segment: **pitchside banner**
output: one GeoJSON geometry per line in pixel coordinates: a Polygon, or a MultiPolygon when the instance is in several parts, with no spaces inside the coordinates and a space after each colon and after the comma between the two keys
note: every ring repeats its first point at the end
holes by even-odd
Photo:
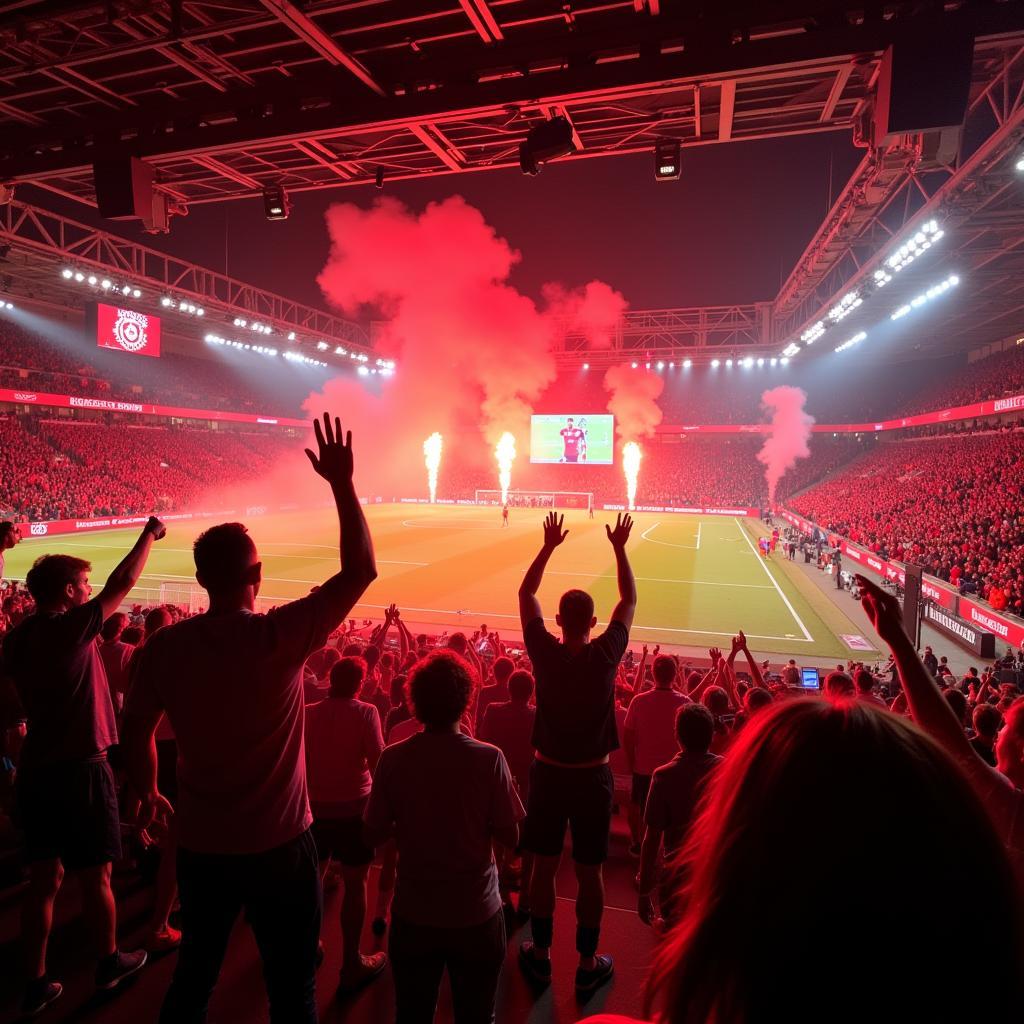
{"type": "Polygon", "coordinates": [[[952,613],[925,601],[923,608],[923,618],[938,631],[956,642],[970,649],[980,658],[989,659],[995,657],[996,636],[991,632],[980,628],[952,613]]]}
{"type": "Polygon", "coordinates": [[[156,357],[160,357],[161,321],[158,316],[100,302],[95,304],[96,339],[98,347],[126,352],[130,354],[156,357]]]}

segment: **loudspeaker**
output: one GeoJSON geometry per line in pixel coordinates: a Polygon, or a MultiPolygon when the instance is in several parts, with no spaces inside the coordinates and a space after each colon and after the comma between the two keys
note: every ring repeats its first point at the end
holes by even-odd
{"type": "Polygon", "coordinates": [[[930,31],[916,29],[913,36],[901,37],[886,50],[880,66],[873,120],[873,142],[875,146],[891,144],[899,135],[962,128],[969,96],[974,47],[974,37],[966,32],[937,29],[930,31]]]}
{"type": "Polygon", "coordinates": [[[154,208],[154,189],[155,169],[136,157],[124,157],[94,162],[93,168],[97,205],[101,216],[110,219],[123,219],[135,217],[152,220],[154,208]]]}
{"type": "Polygon", "coordinates": [[[905,567],[905,575],[903,613],[903,622],[904,628],[915,645],[919,645],[920,633],[920,619],[921,585],[923,573],[922,565],[907,563],[905,567]]]}

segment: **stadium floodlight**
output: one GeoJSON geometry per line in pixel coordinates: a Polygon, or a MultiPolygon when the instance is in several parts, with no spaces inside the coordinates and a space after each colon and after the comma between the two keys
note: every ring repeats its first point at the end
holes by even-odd
{"type": "Polygon", "coordinates": [[[87,283],[91,286],[95,287],[99,281],[95,275],[90,275],[87,279],[87,283]]]}
{"type": "Polygon", "coordinates": [[[692,360],[688,358],[683,361],[683,369],[690,369],[692,365],[692,360]]]}
{"type": "Polygon", "coordinates": [[[589,363],[585,361],[582,365],[582,369],[585,370],[589,370],[589,363]]]}
{"type": "Polygon", "coordinates": [[[795,342],[790,342],[783,350],[782,355],[787,358],[791,358],[800,352],[800,346],[795,342]]]}
{"type": "Polygon", "coordinates": [[[778,364],[778,360],[777,357],[773,357],[771,358],[770,359],[770,366],[774,367],[778,364]]]}
{"type": "Polygon", "coordinates": [[[662,371],[663,370],[665,365],[663,361],[658,361],[657,365],[657,369],[658,371],[662,371]]]}
{"type": "Polygon", "coordinates": [[[296,335],[295,331],[290,331],[287,336],[287,341],[296,341],[296,335]]]}
{"type": "Polygon", "coordinates": [[[263,190],[263,198],[265,215],[268,220],[274,221],[287,219],[290,212],[290,205],[285,188],[281,184],[267,185],[263,190]]]}
{"type": "Polygon", "coordinates": [[[326,341],[321,340],[317,344],[317,349],[320,351],[326,351],[329,347],[326,341]]]}
{"type": "Polygon", "coordinates": [[[74,270],[70,267],[64,267],[61,272],[61,276],[65,279],[71,279],[74,274],[74,270]]]}
{"type": "Polygon", "coordinates": [[[731,358],[727,358],[726,361],[726,367],[730,369],[733,365],[733,359],[731,358]]]}
{"type": "Polygon", "coordinates": [[[887,258],[884,268],[875,271],[874,278],[876,287],[883,287],[892,280],[892,276],[910,264],[944,236],[944,232],[936,220],[932,219],[921,225],[913,235],[887,258]]]}
{"type": "Polygon", "coordinates": [[[673,139],[658,139],[655,145],[655,176],[657,181],[667,181],[678,180],[681,174],[680,141],[673,139]]]}
{"type": "Polygon", "coordinates": [[[720,360],[716,358],[712,359],[710,364],[712,368],[718,368],[720,364],[720,360]]]}
{"type": "Polygon", "coordinates": [[[82,272],[78,271],[74,273],[74,278],[77,283],[81,283],[85,280],[85,276],[82,272]]]}
{"type": "Polygon", "coordinates": [[[845,294],[841,299],[828,313],[828,319],[833,323],[838,323],[851,313],[864,301],[858,292],[855,290],[845,294]]]}
{"type": "Polygon", "coordinates": [[[112,287],[112,283],[110,279],[106,278],[101,280],[100,285],[101,289],[105,291],[109,291],[112,287]]]}
{"type": "Polygon", "coordinates": [[[205,315],[205,311],[203,307],[197,307],[195,311],[195,315],[199,317],[203,317],[205,315]]]}
{"type": "Polygon", "coordinates": [[[1019,158],[1015,165],[1015,169],[1019,172],[1024,172],[1024,157],[1019,158]]]}
{"type": "Polygon", "coordinates": [[[860,331],[845,341],[835,348],[835,352],[839,353],[850,348],[864,340],[867,336],[866,331],[860,331]]]}
{"type": "Polygon", "coordinates": [[[651,368],[651,364],[650,362],[646,362],[645,367],[648,370],[652,369],[651,368]]]}
{"type": "Polygon", "coordinates": [[[674,361],[670,361],[669,363],[669,367],[670,369],[674,369],[675,365],[674,361]]]}
{"type": "Polygon", "coordinates": [[[826,328],[823,321],[819,321],[803,332],[800,337],[801,341],[809,345],[814,343],[824,332],[826,328]]]}
{"type": "Polygon", "coordinates": [[[787,366],[789,362],[789,357],[784,356],[780,358],[780,362],[782,366],[787,366]]]}
{"type": "Polygon", "coordinates": [[[638,367],[638,363],[636,362],[632,362],[631,364],[631,368],[633,369],[637,369],[638,367]]]}
{"type": "Polygon", "coordinates": [[[335,347],[334,354],[339,355],[343,355],[347,354],[345,349],[340,345],[335,347]]]}
{"type": "Polygon", "coordinates": [[[140,299],[142,295],[142,291],[137,287],[132,289],[132,297],[136,299],[140,299]]]}
{"type": "Polygon", "coordinates": [[[357,372],[359,376],[369,376],[369,370],[367,366],[361,365],[357,367],[357,372]]]}
{"type": "Polygon", "coordinates": [[[931,300],[945,293],[959,284],[959,276],[950,274],[946,279],[931,287],[927,291],[916,296],[892,313],[890,319],[894,321],[902,318],[913,310],[922,306],[931,300]]]}
{"type": "Polygon", "coordinates": [[[757,359],[757,366],[759,367],[763,367],[765,362],[764,358],[762,357],[761,357],[757,359]]]}
{"type": "Polygon", "coordinates": [[[565,116],[556,116],[539,124],[530,130],[525,140],[520,144],[519,155],[520,166],[523,173],[532,176],[537,175],[542,164],[559,157],[569,155],[576,151],[573,127],[565,116]]]}

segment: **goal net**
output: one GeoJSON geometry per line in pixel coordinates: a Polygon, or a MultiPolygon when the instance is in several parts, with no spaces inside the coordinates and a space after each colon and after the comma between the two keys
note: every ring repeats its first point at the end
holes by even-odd
{"type": "MultiPolygon", "coordinates": [[[[508,490],[508,503],[510,507],[582,509],[590,510],[593,506],[593,492],[534,491],[521,490],[508,490]]],[[[475,497],[477,505],[501,505],[501,490],[476,489],[475,497]]]]}
{"type": "Polygon", "coordinates": [[[207,595],[205,590],[196,583],[182,582],[161,582],[159,589],[159,603],[173,605],[187,609],[191,613],[204,611],[207,604],[207,595]]]}

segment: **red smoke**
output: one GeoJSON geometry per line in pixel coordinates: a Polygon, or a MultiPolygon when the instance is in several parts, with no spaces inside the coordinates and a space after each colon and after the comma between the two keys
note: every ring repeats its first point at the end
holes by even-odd
{"type": "Polygon", "coordinates": [[[602,281],[594,280],[581,289],[567,291],[559,284],[552,282],[543,286],[543,296],[549,313],[560,320],[563,334],[578,333],[588,338],[590,350],[604,350],[611,347],[615,329],[629,305],[623,295],[602,281]]]}
{"type": "Polygon", "coordinates": [[[797,459],[809,456],[809,441],[814,418],[805,412],[806,393],[800,388],[789,386],[780,386],[762,393],[761,406],[771,414],[771,430],[756,458],[766,466],[765,475],[769,493],[769,501],[773,504],[778,483],[787,470],[793,467],[797,459]]]}
{"type": "Polygon", "coordinates": [[[664,416],[656,401],[664,389],[664,377],[645,369],[634,369],[628,362],[609,368],[603,380],[604,389],[611,392],[607,407],[616,417],[616,431],[623,443],[653,436],[655,429],[664,416]]]}

